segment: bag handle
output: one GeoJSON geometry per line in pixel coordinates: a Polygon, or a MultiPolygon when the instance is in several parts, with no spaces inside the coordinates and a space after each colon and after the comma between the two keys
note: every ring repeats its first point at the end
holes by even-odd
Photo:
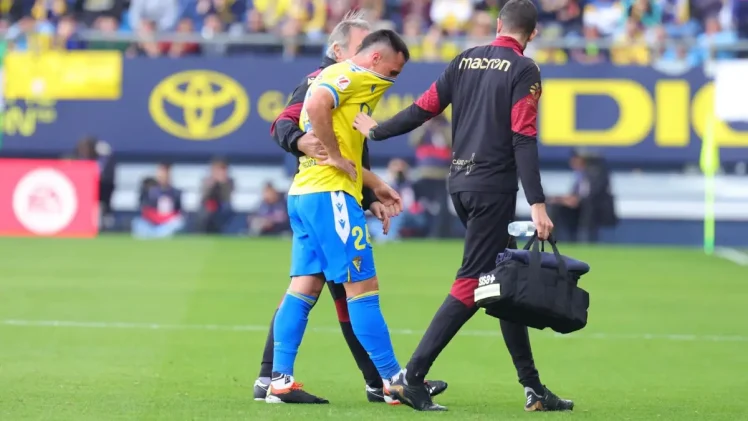
{"type": "MultiPolygon", "coordinates": [[[[540,252],[544,250],[545,241],[538,241],[537,236],[537,230],[534,235],[530,239],[523,249],[530,251],[530,260],[529,267],[532,272],[539,271],[541,264],[541,256],[540,252]]],[[[564,261],[557,247],[555,238],[551,234],[547,240],[551,247],[558,266],[557,271],[564,278],[568,277],[568,270],[564,261]]]]}

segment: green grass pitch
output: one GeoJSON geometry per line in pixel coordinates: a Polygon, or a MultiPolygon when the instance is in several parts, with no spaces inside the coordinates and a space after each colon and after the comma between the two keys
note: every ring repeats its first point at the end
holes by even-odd
{"type": "MultiPolygon", "coordinates": [[[[286,288],[290,243],[283,240],[184,238],[165,241],[138,241],[123,237],[106,237],[94,240],[1,239],[0,248],[0,420],[108,421],[123,420],[185,421],[190,420],[372,420],[385,419],[494,420],[527,419],[640,420],[748,420],[748,268],[694,250],[592,246],[560,249],[591,264],[593,270],[581,282],[591,293],[590,323],[584,331],[563,338],[546,331],[532,331],[535,358],[544,382],[560,395],[576,400],[576,410],[569,414],[526,414],[523,410],[524,396],[498,330],[498,321],[479,313],[441,355],[428,377],[447,380],[451,387],[437,401],[449,407],[448,413],[416,413],[408,408],[370,404],[365,401],[364,384],[338,330],[334,308],[326,291],[313,312],[297,365],[297,377],[311,391],[331,399],[332,405],[310,407],[254,403],[250,389],[256,376],[269,318],[286,288]]],[[[461,243],[410,242],[375,247],[384,311],[401,364],[406,362],[447,292],[460,261],[461,243]]]]}

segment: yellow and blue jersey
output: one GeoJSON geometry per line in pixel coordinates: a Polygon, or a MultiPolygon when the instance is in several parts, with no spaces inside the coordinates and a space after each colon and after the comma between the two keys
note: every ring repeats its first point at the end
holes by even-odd
{"type": "MultiPolygon", "coordinates": [[[[364,136],[353,128],[353,122],[357,114],[361,112],[371,114],[383,95],[392,85],[394,80],[358,66],[349,61],[326,67],[316,78],[308,90],[307,99],[318,89],[328,90],[334,101],[334,109],[332,113],[332,123],[335,135],[339,143],[342,156],[356,163],[358,177],[355,182],[345,173],[333,167],[318,165],[313,158],[305,157],[300,158],[299,170],[289,191],[288,195],[298,195],[312,193],[342,191],[353,197],[360,206],[362,198],[362,160],[364,136]]],[[[312,131],[305,104],[301,111],[300,128],[308,133],[312,131]]]]}
{"type": "MultiPolygon", "coordinates": [[[[373,278],[376,274],[364,212],[361,206],[362,194],[362,157],[365,137],[353,128],[353,121],[360,112],[371,114],[385,91],[393,84],[393,80],[382,76],[349,62],[343,62],[328,67],[321,72],[312,83],[307,94],[307,100],[316,90],[327,90],[333,99],[332,124],[343,157],[355,162],[358,176],[355,182],[345,173],[333,167],[320,165],[311,157],[301,157],[299,170],[289,191],[288,209],[290,222],[293,233],[291,276],[314,275],[322,272],[328,281],[337,283],[362,281],[373,278]]],[[[308,133],[312,130],[305,104],[300,115],[300,127],[308,133]]]]}

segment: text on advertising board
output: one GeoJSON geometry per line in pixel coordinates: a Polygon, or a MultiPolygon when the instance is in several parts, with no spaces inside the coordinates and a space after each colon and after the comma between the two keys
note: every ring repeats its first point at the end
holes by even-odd
{"type": "MultiPolygon", "coordinates": [[[[122,98],[112,101],[14,101],[7,104],[4,126],[6,134],[0,153],[30,156],[69,153],[82,136],[93,134],[109,142],[120,158],[129,154],[152,159],[172,158],[176,155],[203,160],[216,155],[230,156],[232,160],[255,160],[280,159],[284,152],[269,139],[270,124],[284,107],[292,88],[319,65],[316,60],[296,60],[292,65],[277,58],[228,58],[187,58],[180,60],[129,59],[124,61],[122,98]]],[[[562,66],[543,66],[543,93],[540,103],[539,131],[541,160],[567,161],[570,146],[594,146],[613,162],[682,164],[698,162],[706,117],[712,110],[713,87],[700,69],[673,78],[646,67],[584,66],[570,64],[562,66]]],[[[388,119],[413,102],[445,68],[443,64],[415,63],[408,65],[372,115],[379,120],[388,119]]],[[[722,154],[723,162],[748,160],[748,125],[717,123],[715,136],[720,145],[732,149],[722,154]]],[[[395,157],[411,157],[414,153],[404,136],[384,142],[371,142],[371,158],[381,160],[395,157]]]]}
{"type": "MultiPolygon", "coordinates": [[[[552,79],[544,82],[539,125],[542,142],[547,145],[566,146],[602,146],[625,147],[635,145],[646,140],[653,130],[654,143],[661,147],[683,147],[688,145],[691,139],[691,124],[698,137],[703,138],[706,126],[706,117],[714,114],[714,83],[708,83],[697,89],[692,100],[690,84],[683,80],[663,80],[656,83],[653,96],[641,84],[631,80],[594,80],[552,79]],[[596,96],[611,98],[618,106],[618,117],[608,129],[584,129],[577,126],[577,98],[581,96],[596,96]]],[[[722,121],[718,121],[715,130],[715,137],[721,146],[732,147],[748,147],[748,133],[734,129],[722,121]]]]}

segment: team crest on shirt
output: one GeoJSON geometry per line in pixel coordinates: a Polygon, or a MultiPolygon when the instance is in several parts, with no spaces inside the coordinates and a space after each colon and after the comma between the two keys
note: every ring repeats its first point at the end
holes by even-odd
{"type": "Polygon", "coordinates": [[[541,94],[541,87],[539,82],[535,82],[530,88],[530,94],[537,100],[538,100],[541,94]]]}
{"type": "Polygon", "coordinates": [[[529,105],[537,106],[537,104],[541,95],[542,90],[539,82],[537,82],[532,85],[531,86],[529,90],[530,91],[530,95],[527,99],[529,105]]]}
{"type": "Polygon", "coordinates": [[[341,91],[345,90],[350,84],[351,82],[345,75],[341,75],[336,79],[335,84],[335,86],[341,91]]]}
{"type": "Polygon", "coordinates": [[[357,272],[360,272],[361,268],[361,264],[362,258],[359,256],[357,256],[353,258],[352,262],[357,272]]]}

